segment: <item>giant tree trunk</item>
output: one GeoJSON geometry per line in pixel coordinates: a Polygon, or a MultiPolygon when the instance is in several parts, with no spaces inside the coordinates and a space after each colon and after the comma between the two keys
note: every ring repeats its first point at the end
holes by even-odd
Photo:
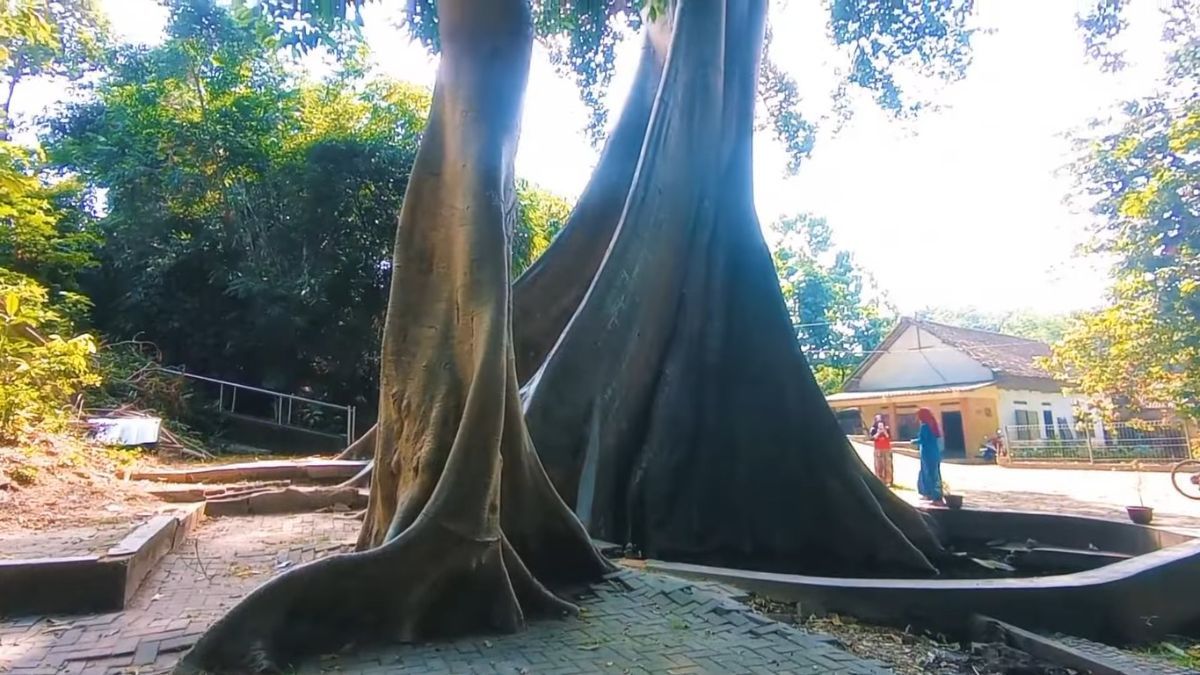
{"type": "Polygon", "coordinates": [[[249,672],[281,667],[298,655],[378,639],[412,640],[471,632],[517,630],[529,614],[571,610],[542,584],[561,586],[595,580],[608,568],[577,521],[553,489],[532,448],[521,414],[511,337],[507,251],[515,204],[512,167],[532,36],[526,0],[443,0],[438,6],[442,53],[430,118],[410,179],[397,234],[391,291],[382,355],[380,410],[370,504],[356,552],[324,559],[285,573],[252,592],[204,635],[180,666],[184,671],[249,672]]]}
{"type": "Polygon", "coordinates": [[[670,37],[670,18],[665,16],[648,25],[633,84],[618,120],[606,142],[594,171],[562,230],[544,253],[515,281],[513,290],[514,340],[519,382],[524,384],[548,355],[587,291],[617,227],[642,149],[645,133],[660,83],[670,37]]]}
{"type": "MultiPolygon", "coordinates": [[[[941,550],[926,521],[873,478],[853,452],[826,403],[797,344],[753,205],[751,140],[758,65],[762,42],[766,0],[679,0],[670,49],[640,157],[616,232],[585,295],[526,390],[526,417],[545,466],[562,497],[572,504],[594,536],[641,547],[649,556],[832,574],[933,574],[928,556],[941,550]]],[[[552,265],[553,247],[541,264],[552,265]]]]}

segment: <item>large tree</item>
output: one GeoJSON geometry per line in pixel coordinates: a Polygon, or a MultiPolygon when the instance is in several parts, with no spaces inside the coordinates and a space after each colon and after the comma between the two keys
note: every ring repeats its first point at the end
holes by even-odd
{"type": "MultiPolygon", "coordinates": [[[[1070,167],[1077,181],[1071,201],[1093,215],[1093,228],[1087,250],[1113,260],[1110,305],[1096,313],[1077,317],[1053,353],[1052,366],[1109,414],[1130,413],[1151,406],[1165,406],[1200,419],[1200,1],[1176,0],[1165,4],[1164,40],[1169,46],[1165,71],[1152,95],[1124,103],[1107,118],[1096,120],[1076,138],[1079,158],[1070,167]]],[[[1109,62],[1121,63],[1113,54],[1109,62]]]]}
{"type": "MultiPolygon", "coordinates": [[[[532,16],[525,0],[445,0],[413,3],[417,28],[434,26],[442,53],[432,111],[401,212],[385,335],[371,500],[356,553],[329,558],[280,575],[247,597],[203,637],[182,667],[236,671],[278,664],[296,653],[371,638],[412,638],[483,629],[515,629],[530,610],[565,607],[545,590],[595,578],[607,568],[556,490],[582,514],[594,536],[634,543],[653,555],[847,574],[931,574],[939,543],[921,516],[876,481],[851,451],[804,360],[752,204],[751,143],[766,11],[766,0],[684,0],[655,3],[633,92],[609,139],[593,178],[559,238],[510,292],[506,254],[514,207],[512,160],[534,26],[565,27],[584,43],[607,24],[607,3],[546,3],[532,16]],[[565,23],[547,19],[547,6],[576,18],[565,23]],[[836,527],[816,513],[834,514],[854,527],[836,527]]],[[[910,10],[895,3],[836,1],[833,5],[834,36],[855,51],[851,80],[876,89],[883,104],[903,108],[890,68],[900,62],[961,65],[966,48],[968,1],[910,10]]]]}

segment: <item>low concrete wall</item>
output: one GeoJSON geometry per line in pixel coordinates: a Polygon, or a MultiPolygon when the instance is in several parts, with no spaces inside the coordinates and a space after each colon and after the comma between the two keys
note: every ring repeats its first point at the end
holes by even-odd
{"type": "Polygon", "coordinates": [[[184,541],[192,528],[204,517],[203,503],[186,506],[174,514],[157,516],[132,531],[103,555],[56,558],[0,560],[0,615],[15,616],[37,614],[93,613],[121,610],[162,557],[184,541]]]}
{"type": "MultiPolygon", "coordinates": [[[[1084,518],[1038,514],[999,513],[990,524],[984,512],[941,513],[940,518],[951,532],[976,526],[989,532],[975,532],[980,536],[997,535],[1023,524],[1032,527],[1051,527],[1047,519],[1059,519],[1059,532],[1081,540],[1091,538],[1145,548],[1157,541],[1176,544],[1094,570],[1067,575],[1030,578],[973,580],[859,579],[780,574],[648,560],[647,569],[689,578],[718,581],[780,601],[799,603],[802,612],[837,612],[879,623],[922,626],[968,640],[970,616],[981,613],[1028,628],[1055,631],[1115,644],[1143,642],[1194,629],[1200,621],[1200,602],[1196,602],[1193,590],[1200,587],[1200,540],[1148,527],[1145,534],[1133,535],[1125,529],[1138,526],[1084,518]],[[1104,525],[1112,526],[1112,532],[1104,532],[1104,525]],[[1086,527],[1086,535],[1075,530],[1086,527]]],[[[1047,537],[1046,543],[1065,544],[1062,538],[1047,537]]]]}
{"type": "Polygon", "coordinates": [[[1170,530],[1083,516],[1061,515],[1049,513],[965,509],[958,510],[929,509],[924,511],[934,519],[945,536],[952,540],[984,542],[1001,538],[1013,541],[1035,540],[1043,544],[1085,550],[1092,546],[1100,550],[1133,555],[1141,555],[1191,541],[1195,537],[1170,530]]]}

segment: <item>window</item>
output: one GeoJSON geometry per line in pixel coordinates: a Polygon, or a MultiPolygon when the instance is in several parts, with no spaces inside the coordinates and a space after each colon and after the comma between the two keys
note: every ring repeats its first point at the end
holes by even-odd
{"type": "Polygon", "coordinates": [[[1018,409],[1015,412],[1016,433],[1018,440],[1033,440],[1035,432],[1039,425],[1038,414],[1034,411],[1018,409]]]}
{"type": "Polygon", "coordinates": [[[1045,438],[1049,439],[1053,439],[1056,437],[1055,428],[1055,419],[1052,410],[1048,409],[1044,409],[1042,412],[1044,429],[1045,429],[1045,438]]]}
{"type": "Polygon", "coordinates": [[[1067,418],[1061,417],[1057,417],[1058,437],[1064,440],[1073,440],[1074,436],[1067,418]]]}

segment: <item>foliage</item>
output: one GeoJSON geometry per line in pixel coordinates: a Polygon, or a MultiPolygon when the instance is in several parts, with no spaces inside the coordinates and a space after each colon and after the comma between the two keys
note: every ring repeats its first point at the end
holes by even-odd
{"type": "MultiPolygon", "coordinates": [[[[76,105],[51,124],[51,154],[64,170],[76,173],[93,189],[106,191],[106,208],[98,226],[104,240],[99,252],[102,267],[86,279],[97,325],[116,340],[142,335],[159,346],[167,363],[184,363],[193,372],[373,408],[379,370],[377,354],[386,306],[396,220],[431,99],[428,90],[395,81],[366,78],[352,61],[324,81],[301,80],[288,71],[272,28],[251,12],[230,12],[204,0],[174,0],[167,40],[156,49],[124,49],[112,55],[113,73],[96,86],[96,101],[76,105]]],[[[514,242],[513,270],[525,269],[560,227],[569,208],[561,201],[523,182],[514,242]]]]}
{"type": "Polygon", "coordinates": [[[527,269],[546,249],[565,223],[571,211],[571,204],[562,198],[550,193],[523,179],[518,179],[516,187],[518,202],[518,224],[512,237],[511,274],[513,280],[527,269]]]}
{"type": "Polygon", "coordinates": [[[823,391],[834,393],[858,364],[880,343],[894,320],[894,313],[867,273],[857,266],[849,252],[832,250],[831,231],[825,219],[805,214],[779,220],[773,227],[781,239],[773,254],[782,289],[802,348],[823,391]],[[832,262],[822,262],[832,255],[832,262]]]}
{"type": "Polygon", "coordinates": [[[77,274],[94,264],[92,249],[97,241],[84,223],[79,222],[78,211],[81,195],[78,184],[72,181],[62,181],[52,186],[45,185],[35,174],[41,162],[40,153],[29,151],[12,143],[0,141],[0,267],[27,275],[55,291],[74,291],[78,289],[77,274]]]}
{"type": "Polygon", "coordinates": [[[1113,258],[1111,306],[1093,316],[1080,316],[1054,354],[1052,365],[1111,415],[1166,405],[1193,417],[1200,416],[1200,293],[1200,69],[1200,30],[1194,17],[1200,16],[1200,2],[1178,0],[1168,5],[1167,39],[1174,47],[1159,91],[1145,99],[1126,102],[1110,119],[1098,120],[1075,139],[1079,159],[1068,168],[1076,179],[1072,202],[1091,211],[1094,227],[1086,251],[1113,258]]]}
{"type": "Polygon", "coordinates": [[[1173,406],[1194,417],[1200,414],[1197,367],[1200,363],[1200,345],[1194,328],[1190,331],[1173,329],[1174,321],[1164,321],[1148,291],[1136,288],[1144,282],[1131,279],[1132,288],[1119,287],[1116,304],[1091,315],[1082,315],[1074,321],[1062,341],[1055,345],[1047,366],[1075,390],[1089,397],[1105,419],[1113,419],[1154,406],[1173,406]]]}
{"type": "Polygon", "coordinates": [[[53,428],[66,422],[71,397],[83,388],[97,384],[99,380],[92,367],[92,356],[95,352],[95,341],[87,334],[71,336],[71,322],[49,303],[47,290],[29,277],[0,267],[0,442],[13,442],[34,427],[53,428]]]}
{"type": "Polygon", "coordinates": [[[35,77],[62,77],[77,78],[97,66],[107,38],[107,21],[96,0],[10,0],[0,6],[0,82],[5,98],[0,101],[0,113],[4,118],[0,123],[0,139],[5,138],[12,125],[9,109],[15,88],[24,80],[35,77]]]}
{"type": "MultiPolygon", "coordinates": [[[[840,115],[849,115],[846,95],[852,86],[870,92],[884,109],[897,114],[911,114],[925,105],[899,84],[898,71],[942,81],[960,78],[970,63],[970,45],[976,29],[970,25],[975,0],[940,0],[936,2],[906,3],[889,0],[831,0],[828,31],[836,44],[844,48],[850,65],[838,71],[840,83],[833,95],[840,115]]],[[[617,43],[642,24],[642,14],[651,19],[673,10],[674,0],[533,0],[532,5],[535,33],[550,52],[552,61],[562,74],[573,76],[592,115],[587,128],[594,142],[602,140],[609,113],[603,105],[612,79],[617,43]]],[[[261,0],[256,5],[282,33],[286,42],[304,47],[336,45],[341,27],[362,22],[360,8],[376,0],[261,0]]],[[[800,113],[796,82],[767,57],[760,76],[760,90],[773,130],[789,151],[792,171],[810,154],[817,125],[800,113]]],[[[406,23],[410,33],[433,51],[439,50],[436,0],[407,0],[406,23]]]]}
{"type": "Polygon", "coordinates": [[[959,308],[943,307],[929,307],[919,310],[915,314],[916,318],[954,326],[1005,334],[1036,340],[1051,344],[1061,339],[1065,333],[1070,320],[1069,316],[1062,314],[1047,314],[1025,310],[1003,311],[985,311],[973,306],[959,308]]]}
{"type": "Polygon", "coordinates": [[[95,356],[96,369],[102,379],[87,392],[87,408],[116,410],[126,406],[142,413],[154,414],[162,418],[162,425],[178,440],[187,445],[211,448],[219,442],[218,437],[221,431],[220,421],[194,400],[194,392],[187,379],[165,371],[161,366],[162,355],[153,344],[137,341],[128,341],[101,345],[95,356]]]}

